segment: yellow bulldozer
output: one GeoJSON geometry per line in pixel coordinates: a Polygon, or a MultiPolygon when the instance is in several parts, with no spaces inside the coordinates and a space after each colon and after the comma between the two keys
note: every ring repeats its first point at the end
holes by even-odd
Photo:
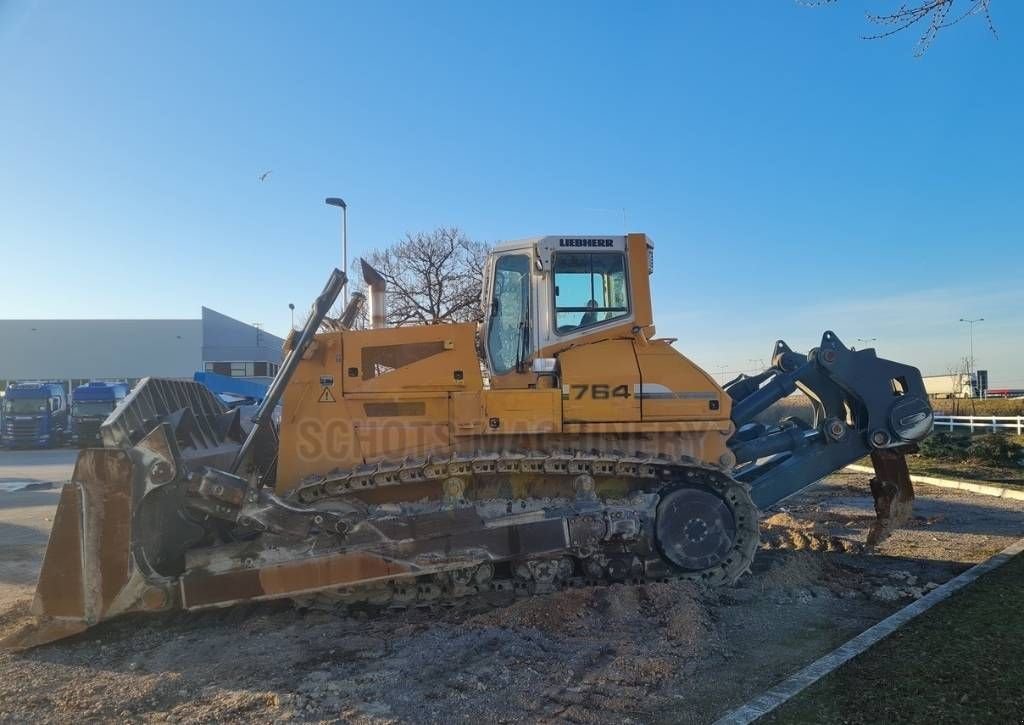
{"type": "Polygon", "coordinates": [[[37,621],[7,640],[7,647],[25,648],[79,633],[98,622],[129,612],[203,609],[287,597],[303,604],[351,607],[410,607],[470,598],[501,600],[571,587],[685,578],[712,585],[730,584],[748,570],[758,546],[758,512],[868,454],[877,472],[870,484],[878,517],[868,537],[878,542],[909,514],[913,493],[903,456],[932,429],[932,414],[918,369],[877,357],[874,349],[850,350],[830,331],[806,354],[776,341],[768,370],[721,385],[674,348],[672,339],[656,337],[650,291],[655,249],[647,236],[548,236],[501,244],[490,253],[483,282],[484,322],[386,328],[386,281],[364,262],[367,295],[355,294],[340,318],[327,316],[346,279],[335,269],[302,328],[290,334],[283,363],[250,425],[197,382],[150,378],[139,384],[102,425],[103,447],[83,450],[61,495],[33,604],[37,621]],[[798,390],[809,396],[814,416],[767,425],[756,420],[770,405],[798,390]],[[351,329],[366,305],[369,329],[351,329]]]}

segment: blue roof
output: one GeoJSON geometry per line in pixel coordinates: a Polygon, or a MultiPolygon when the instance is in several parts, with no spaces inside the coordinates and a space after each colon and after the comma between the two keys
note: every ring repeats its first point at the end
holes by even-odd
{"type": "Polygon", "coordinates": [[[72,398],[75,402],[88,401],[110,401],[127,395],[129,389],[126,383],[120,383],[98,382],[94,381],[75,388],[72,398]]]}
{"type": "Polygon", "coordinates": [[[225,393],[261,400],[265,397],[269,385],[240,378],[205,372],[196,372],[193,377],[195,381],[203,384],[213,392],[217,394],[225,393]]]}

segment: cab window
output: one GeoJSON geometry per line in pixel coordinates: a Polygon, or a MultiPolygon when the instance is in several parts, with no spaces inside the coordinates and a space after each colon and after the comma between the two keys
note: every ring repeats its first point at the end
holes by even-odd
{"type": "Polygon", "coordinates": [[[530,273],[530,259],[528,255],[510,254],[499,257],[495,265],[490,308],[490,320],[487,336],[487,348],[490,365],[494,374],[504,374],[516,369],[530,356],[529,307],[530,273]]]}
{"type": "Polygon", "coordinates": [[[620,253],[594,253],[560,252],[555,255],[553,265],[556,333],[565,334],[626,316],[629,312],[628,305],[624,255],[620,253]]]}

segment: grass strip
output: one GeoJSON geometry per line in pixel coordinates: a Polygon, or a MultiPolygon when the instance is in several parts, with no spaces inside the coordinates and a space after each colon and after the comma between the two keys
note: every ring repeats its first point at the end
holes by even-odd
{"type": "Polygon", "coordinates": [[[1019,722],[1024,714],[1024,558],[1019,555],[925,613],[758,721],[762,723],[841,723],[851,725],[882,723],[918,723],[930,725],[1019,722]]]}

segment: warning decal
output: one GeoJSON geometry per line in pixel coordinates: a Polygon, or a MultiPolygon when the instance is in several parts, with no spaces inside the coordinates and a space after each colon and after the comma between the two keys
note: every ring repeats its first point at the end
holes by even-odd
{"type": "Polygon", "coordinates": [[[317,402],[324,403],[331,403],[336,402],[334,397],[328,387],[323,387],[322,392],[317,402]]]}

